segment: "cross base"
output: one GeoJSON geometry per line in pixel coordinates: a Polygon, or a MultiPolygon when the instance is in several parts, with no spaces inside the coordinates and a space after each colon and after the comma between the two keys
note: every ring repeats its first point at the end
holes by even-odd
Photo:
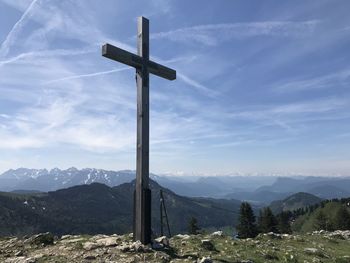
{"type": "Polygon", "coordinates": [[[149,189],[142,189],[141,201],[142,208],[143,214],[142,213],[140,217],[137,217],[137,200],[136,189],[134,192],[134,215],[133,220],[134,218],[133,225],[133,240],[135,241],[139,240],[142,244],[147,244],[151,243],[152,230],[151,227],[151,190],[149,189]],[[136,230],[138,229],[142,231],[140,231],[136,230]]]}

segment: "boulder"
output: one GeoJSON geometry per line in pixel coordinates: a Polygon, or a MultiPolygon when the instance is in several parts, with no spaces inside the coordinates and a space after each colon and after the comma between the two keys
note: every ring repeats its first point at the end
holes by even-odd
{"type": "Polygon", "coordinates": [[[122,245],[117,247],[119,248],[117,249],[120,249],[121,252],[126,252],[130,251],[130,246],[125,244],[122,245]]]}
{"type": "Polygon", "coordinates": [[[68,239],[73,237],[73,235],[63,235],[62,237],[61,235],[61,240],[63,240],[68,239]]]}
{"type": "Polygon", "coordinates": [[[214,237],[216,237],[214,236],[221,237],[223,236],[223,231],[217,231],[212,233],[209,235],[214,237]]]}
{"type": "Polygon", "coordinates": [[[101,246],[94,242],[85,242],[83,246],[84,249],[88,251],[95,249],[101,246]]]}
{"type": "Polygon", "coordinates": [[[273,239],[282,239],[282,238],[281,234],[279,234],[272,232],[270,232],[265,235],[273,239]]]}
{"type": "Polygon", "coordinates": [[[114,237],[105,237],[107,238],[103,238],[96,240],[96,242],[99,246],[103,247],[107,247],[116,246],[117,244],[117,239],[114,237]]]}
{"type": "Polygon", "coordinates": [[[212,251],[216,249],[215,248],[213,244],[209,239],[204,239],[206,240],[201,240],[201,245],[204,249],[212,251]]]}
{"type": "Polygon", "coordinates": [[[190,238],[190,235],[184,234],[179,234],[174,237],[177,237],[181,239],[184,239],[185,240],[190,238]]]}
{"type": "Polygon", "coordinates": [[[165,236],[161,236],[163,237],[159,237],[154,240],[156,242],[163,245],[168,247],[169,245],[169,239],[165,236]]]}
{"type": "Polygon", "coordinates": [[[143,245],[140,241],[137,241],[135,242],[130,245],[130,250],[132,251],[139,252],[143,253],[141,252],[149,252],[150,250],[150,249],[147,245],[143,245]]]}
{"type": "Polygon", "coordinates": [[[85,255],[83,258],[86,260],[95,260],[96,258],[96,256],[94,255],[85,255]]]}
{"type": "Polygon", "coordinates": [[[130,244],[122,244],[116,248],[123,252],[138,252],[142,253],[149,252],[153,249],[147,245],[143,245],[140,241],[137,241],[130,244]]]}
{"type": "Polygon", "coordinates": [[[47,232],[45,233],[38,234],[26,240],[25,242],[28,243],[36,245],[43,245],[45,246],[54,244],[54,237],[51,233],[47,232]]]}
{"type": "Polygon", "coordinates": [[[16,251],[14,255],[17,257],[22,256],[23,256],[23,251],[21,250],[17,251],[16,251]]]}

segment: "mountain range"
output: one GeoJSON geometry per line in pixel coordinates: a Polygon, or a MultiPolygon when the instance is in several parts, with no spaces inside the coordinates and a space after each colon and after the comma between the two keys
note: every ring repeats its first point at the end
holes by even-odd
{"type": "MultiPolygon", "coordinates": [[[[127,170],[113,171],[91,168],[79,169],[72,167],[65,170],[55,168],[50,170],[44,169],[29,169],[25,168],[11,169],[0,175],[0,191],[27,190],[34,190],[47,192],[77,185],[90,184],[95,182],[105,184],[111,187],[119,185],[123,183],[130,182],[135,179],[135,171],[127,170]]],[[[168,188],[181,195],[193,197],[219,197],[232,192],[239,191],[250,191],[268,183],[273,183],[277,177],[269,176],[219,176],[215,177],[209,176],[169,176],[150,174],[150,178],[156,181],[163,186],[168,188]]]]}
{"type": "MultiPolygon", "coordinates": [[[[150,178],[179,195],[190,197],[206,197],[244,200],[259,205],[267,205],[276,200],[282,200],[292,194],[299,192],[304,192],[312,194],[320,198],[327,199],[346,197],[350,197],[350,177],[327,177],[305,176],[296,176],[282,177],[266,175],[242,176],[243,175],[220,176],[170,176],[150,174],[150,178]]],[[[62,170],[57,168],[49,170],[45,169],[30,169],[22,168],[9,170],[0,175],[0,191],[26,191],[30,190],[46,192],[74,186],[95,183],[100,183],[112,187],[125,183],[130,182],[135,179],[135,171],[128,170],[116,171],[111,171],[91,168],[79,169],[73,167],[65,170],[62,170]]]]}
{"type": "Polygon", "coordinates": [[[79,170],[73,167],[68,169],[64,170],[56,168],[50,170],[44,169],[34,169],[20,168],[15,170],[11,169],[0,175],[0,191],[27,190],[34,190],[46,192],[48,191],[52,191],[77,185],[90,184],[96,182],[104,184],[113,187],[131,181],[135,178],[135,172],[127,170],[121,171],[110,171],[99,169],[92,169],[88,168],[79,170]]]}
{"type": "MultiPolygon", "coordinates": [[[[81,185],[46,193],[27,193],[23,192],[20,194],[4,192],[0,193],[0,236],[23,235],[49,231],[57,235],[70,234],[96,234],[100,233],[109,234],[116,233],[120,234],[132,232],[132,221],[134,181],[113,187],[98,183],[93,183],[89,185],[81,185]]],[[[154,233],[159,233],[160,223],[159,214],[160,198],[159,191],[163,190],[170,225],[172,233],[187,232],[188,223],[191,216],[197,218],[199,226],[203,228],[210,227],[215,227],[219,228],[236,224],[240,202],[236,200],[223,200],[207,198],[192,198],[180,196],[151,180],[150,185],[152,192],[152,226],[154,233]]]]}
{"type": "MultiPolygon", "coordinates": [[[[94,169],[82,169],[70,168],[66,170],[55,169],[49,170],[43,169],[39,170],[21,168],[14,170],[10,170],[0,175],[0,187],[4,192],[0,192],[0,235],[23,235],[49,231],[58,235],[69,234],[127,233],[132,231],[133,194],[135,185],[135,172],[127,170],[121,171],[110,171],[94,169]]],[[[159,191],[163,190],[172,233],[186,233],[190,217],[196,217],[201,228],[222,228],[228,226],[233,227],[237,221],[239,208],[241,201],[248,201],[252,204],[255,212],[263,206],[269,205],[275,213],[288,210],[292,210],[319,203],[322,199],[344,197],[349,197],[350,177],[335,178],[317,177],[230,176],[204,177],[193,177],[189,178],[162,176],[151,174],[150,186],[152,191],[152,214],[153,232],[159,233],[160,224],[159,213],[160,200],[159,191]]]]}

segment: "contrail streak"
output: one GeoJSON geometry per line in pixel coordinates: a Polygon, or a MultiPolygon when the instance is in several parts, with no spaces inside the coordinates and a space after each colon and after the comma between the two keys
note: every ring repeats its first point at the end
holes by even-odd
{"type": "Polygon", "coordinates": [[[11,44],[13,43],[14,39],[20,30],[23,24],[30,16],[30,12],[32,11],[33,7],[38,0],[33,0],[31,3],[22,15],[21,17],[16,23],[8,34],[6,38],[1,45],[0,50],[0,56],[6,56],[9,50],[11,44]]]}
{"type": "Polygon", "coordinates": [[[124,67],[126,68],[120,68],[107,71],[104,71],[87,74],[76,75],[62,78],[57,79],[46,82],[43,84],[45,85],[67,80],[83,78],[87,77],[91,77],[96,76],[108,74],[115,72],[126,71],[124,70],[132,69],[130,68],[124,67]]]}

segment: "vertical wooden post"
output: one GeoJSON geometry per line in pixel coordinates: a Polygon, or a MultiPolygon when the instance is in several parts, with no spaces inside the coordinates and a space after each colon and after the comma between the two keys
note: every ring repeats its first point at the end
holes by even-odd
{"type": "MultiPolygon", "coordinates": [[[[151,242],[151,191],[149,188],[149,73],[170,80],[176,80],[176,71],[167,67],[149,60],[149,20],[143,17],[138,17],[138,27],[137,44],[138,56],[120,48],[114,46],[107,43],[102,46],[102,56],[136,68],[137,96],[137,154],[136,177],[136,183],[134,195],[134,215],[133,228],[134,240],[140,240],[143,244],[147,244],[151,242]]],[[[166,211],[164,206],[165,216],[166,211]]]]}
{"type": "Polygon", "coordinates": [[[144,244],[150,243],[151,239],[151,192],[149,188],[149,73],[148,69],[149,53],[149,20],[143,17],[138,17],[138,41],[137,45],[138,55],[143,58],[143,63],[142,67],[136,70],[137,91],[137,154],[136,177],[134,220],[134,239],[139,240],[144,244]]]}

